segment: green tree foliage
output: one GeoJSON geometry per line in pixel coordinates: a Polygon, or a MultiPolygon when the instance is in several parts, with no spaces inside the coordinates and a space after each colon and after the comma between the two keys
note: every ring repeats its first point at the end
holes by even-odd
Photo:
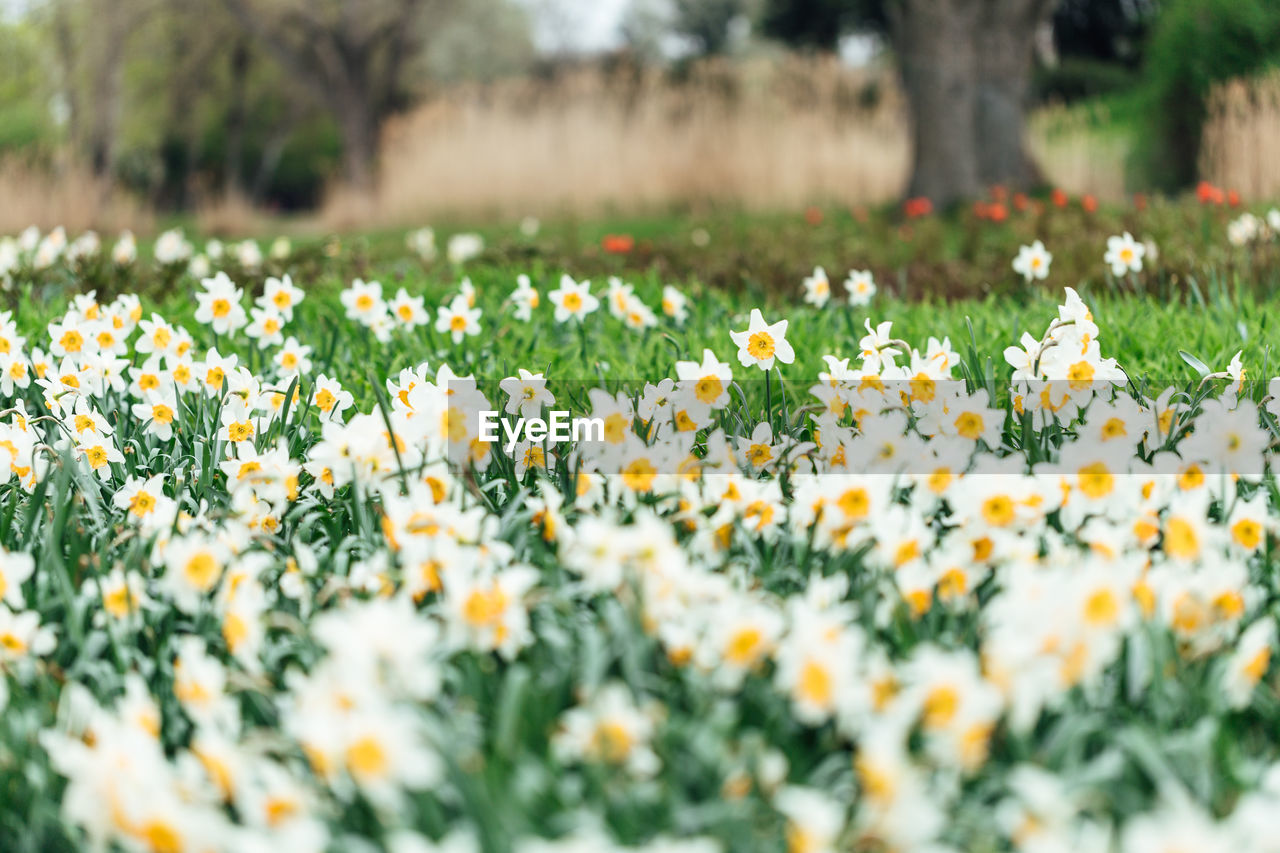
{"type": "Polygon", "coordinates": [[[1148,34],[1155,21],[1160,8],[1159,0],[1060,0],[1052,19],[1053,45],[1058,61],[1037,67],[1034,83],[1035,98],[1039,102],[1068,102],[1132,91],[1140,80],[1139,71],[1148,34]]]}
{"type": "Polygon", "coordinates": [[[1189,186],[1196,180],[1202,128],[1205,119],[1206,99],[1214,83],[1255,72],[1280,58],[1280,5],[1272,0],[1170,0],[1160,15],[1148,45],[1144,70],[1146,94],[1144,124],[1137,164],[1146,183],[1168,190],[1189,186]]]}
{"type": "Polygon", "coordinates": [[[1060,0],[1052,19],[1055,49],[1062,58],[1086,59],[1109,63],[1117,63],[1132,67],[1140,63],[1144,43],[1148,32],[1155,20],[1160,7],[1159,0],[1060,0]]]}
{"type": "Polygon", "coordinates": [[[795,47],[822,50],[835,50],[841,36],[858,26],[876,25],[884,27],[883,0],[766,0],[761,20],[762,29],[765,35],[795,47]]]}
{"type": "Polygon", "coordinates": [[[50,103],[40,96],[41,82],[48,70],[42,61],[40,34],[27,22],[20,20],[14,23],[0,23],[0,156],[21,155],[30,158],[45,158],[51,153],[49,142],[55,131],[50,103]]]}
{"type": "Polygon", "coordinates": [[[748,12],[747,0],[674,0],[674,30],[692,41],[699,55],[712,55],[724,53],[730,46],[733,21],[748,12]]]}
{"type": "MultiPolygon", "coordinates": [[[[229,12],[223,0],[30,0],[22,14],[0,25],[0,158],[15,153],[44,164],[63,154],[87,164],[165,209],[183,208],[222,193],[233,192],[270,207],[297,208],[316,204],[343,161],[343,142],[337,123],[312,84],[284,65],[229,12]]],[[[393,94],[392,110],[410,107],[438,82],[518,73],[534,60],[527,16],[513,0],[469,0],[433,3],[393,94]]]]}

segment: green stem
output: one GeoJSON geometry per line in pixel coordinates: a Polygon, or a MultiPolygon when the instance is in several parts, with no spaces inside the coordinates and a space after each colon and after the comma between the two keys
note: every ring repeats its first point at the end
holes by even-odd
{"type": "Polygon", "coordinates": [[[771,375],[770,371],[765,371],[765,385],[766,401],[765,418],[772,426],[772,412],[771,389],[771,375]]]}

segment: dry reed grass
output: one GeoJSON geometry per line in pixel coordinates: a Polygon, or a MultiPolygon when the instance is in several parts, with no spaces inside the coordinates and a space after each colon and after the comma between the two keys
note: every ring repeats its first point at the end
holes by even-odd
{"type": "Polygon", "coordinates": [[[1232,80],[1215,88],[1208,99],[1207,118],[1203,132],[1199,166],[1201,177],[1217,185],[1234,189],[1246,200],[1274,199],[1280,196],[1280,71],[1253,78],[1232,80]]]}
{"type": "Polygon", "coordinates": [[[64,167],[52,172],[15,159],[0,163],[0,234],[13,234],[33,224],[47,230],[62,224],[71,234],[94,228],[111,234],[124,228],[140,231],[150,230],[153,220],[149,211],[141,204],[96,178],[86,170],[74,167],[64,167]]]}
{"type": "Polygon", "coordinates": [[[1027,140],[1029,148],[1047,183],[1065,190],[1074,195],[1088,194],[1105,201],[1121,201],[1126,195],[1126,165],[1132,146],[1129,136],[1110,127],[1107,115],[1098,115],[1098,109],[1090,105],[1074,106],[1053,105],[1045,107],[1033,113],[1028,123],[1027,140]]]}
{"type": "MultiPolygon", "coordinates": [[[[813,203],[872,204],[899,198],[907,181],[910,155],[904,104],[891,72],[848,69],[834,60],[793,58],[696,64],[681,80],[659,70],[628,65],[571,69],[546,78],[526,78],[452,87],[388,125],[383,136],[381,180],[373,197],[335,189],[318,218],[291,222],[290,229],[369,227],[446,219],[632,213],[715,204],[758,210],[796,209],[813,203]]],[[[1280,74],[1223,84],[1211,96],[1201,155],[1201,174],[1209,181],[1237,189],[1247,199],[1280,197],[1280,74]]],[[[70,167],[49,175],[9,161],[0,165],[0,233],[12,233],[26,226],[149,230],[152,215],[141,205],[70,167]]],[[[1028,125],[1028,142],[1048,180],[1072,193],[1119,201],[1125,194],[1125,164],[1132,142],[1093,107],[1049,107],[1035,112],[1028,125]]],[[[197,209],[197,226],[207,233],[239,234],[282,226],[241,198],[218,198],[197,209]]]]}
{"type": "MultiPolygon", "coordinates": [[[[847,69],[834,60],[789,58],[778,62],[701,63],[679,82],[658,70],[635,67],[572,70],[549,80],[523,79],[452,89],[391,124],[385,132],[376,213],[383,222],[401,222],[447,215],[477,216],[599,212],[612,209],[639,210],[723,202],[750,208],[790,208],[825,201],[869,203],[894,199],[903,190],[909,164],[905,112],[899,93],[887,74],[847,69]]],[[[348,218],[349,197],[328,205],[330,219],[348,218]]]]}
{"type": "Polygon", "coordinates": [[[247,197],[241,194],[219,194],[198,202],[195,209],[195,219],[197,230],[202,234],[224,237],[253,235],[282,230],[280,220],[261,208],[255,207],[247,197]]]}
{"type": "MultiPolygon", "coordinates": [[[[391,224],[444,218],[628,212],[722,203],[752,209],[794,209],[814,203],[875,204],[900,197],[909,178],[910,152],[905,104],[892,72],[851,69],[832,59],[790,57],[775,61],[701,63],[680,81],[659,70],[635,67],[575,69],[547,79],[521,79],[452,88],[391,123],[384,134],[381,181],[373,198],[335,191],[322,216],[329,228],[372,222],[391,224]]],[[[1036,112],[1028,130],[1028,142],[1049,181],[1071,192],[1117,201],[1125,196],[1125,164],[1131,144],[1126,136],[1105,130],[1107,122],[1077,109],[1056,107],[1036,112]]]]}

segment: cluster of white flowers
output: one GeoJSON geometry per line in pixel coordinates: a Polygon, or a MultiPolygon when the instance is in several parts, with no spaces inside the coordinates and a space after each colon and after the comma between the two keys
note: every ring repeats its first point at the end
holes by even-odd
{"type": "Polygon", "coordinates": [[[1272,208],[1264,217],[1260,217],[1250,212],[1245,212],[1227,225],[1227,239],[1231,245],[1239,247],[1272,239],[1276,233],[1280,233],[1280,209],[1272,208]]]}
{"type": "MultiPolygon", "coordinates": [[[[858,307],[869,305],[876,292],[876,287],[872,273],[865,270],[859,271],[855,270],[849,273],[844,283],[849,306],[858,307]]],[[[824,267],[818,266],[803,282],[804,301],[816,308],[822,308],[830,301],[832,294],[830,282],[824,267]]]]}
{"type": "MultiPolygon", "coordinates": [[[[97,233],[89,230],[70,242],[64,228],[58,227],[43,236],[33,225],[17,237],[0,237],[0,285],[9,288],[15,273],[24,268],[40,273],[62,263],[74,270],[100,259],[103,247],[97,233]]],[[[199,253],[179,228],[174,228],[160,234],[153,245],[153,257],[159,267],[172,270],[183,270],[196,279],[208,278],[224,259],[233,260],[241,270],[253,273],[260,271],[264,262],[263,252],[256,241],[249,239],[227,246],[217,239],[208,241],[199,253]]],[[[118,268],[131,268],[138,262],[138,245],[133,233],[122,231],[106,258],[118,268]]],[[[292,255],[292,243],[287,237],[278,237],[270,244],[269,257],[277,263],[285,261],[292,255]]]]}
{"type": "MultiPolygon", "coordinates": [[[[1008,370],[987,382],[961,373],[961,358],[946,336],[908,343],[889,320],[866,321],[855,353],[838,342],[788,341],[789,317],[772,322],[758,309],[712,328],[701,353],[664,352],[661,372],[632,388],[585,387],[480,335],[486,300],[468,278],[437,307],[433,331],[451,341],[451,358],[504,366],[492,382],[411,353],[431,318],[423,296],[356,279],[338,297],[348,321],[343,335],[366,344],[371,331],[383,362],[353,366],[301,342],[328,333],[302,321],[326,295],[269,277],[254,300],[224,271],[203,278],[195,290],[191,331],[127,295],[100,304],[91,292],[37,332],[0,313],[0,482],[22,528],[91,541],[80,566],[65,566],[59,538],[39,552],[0,548],[0,707],[26,701],[14,686],[60,682],[11,722],[36,719],[35,742],[65,782],[60,809],[85,847],[110,850],[325,850],[367,833],[389,849],[471,851],[503,844],[475,811],[495,795],[551,811],[564,834],[554,840],[516,822],[499,828],[518,853],[709,853],[724,848],[709,837],[734,824],[775,833],[793,850],[1271,851],[1280,828],[1280,755],[1262,744],[1239,782],[1244,795],[1209,811],[1211,791],[1183,791],[1172,777],[1115,815],[1102,794],[1116,778],[1153,771],[1159,752],[1133,734],[1109,738],[1104,710],[1183,701],[1164,688],[1171,672],[1196,679],[1213,720],[1274,707],[1275,581],[1267,560],[1277,509],[1272,466],[1280,398],[1255,403],[1240,354],[1193,390],[1130,384],[1094,316],[1072,288],[1040,335],[1003,350],[1008,370]],[[474,412],[533,419],[558,404],[576,404],[603,426],[598,440],[561,444],[528,438],[508,449],[483,439],[474,412]],[[672,825],[645,825],[630,833],[648,840],[621,845],[608,812],[667,813],[668,790],[718,800],[682,804],[672,825]],[[774,399],[799,344],[825,368],[774,399]],[[377,363],[393,363],[374,390],[362,388],[377,363]],[[40,503],[49,488],[67,489],[48,513],[40,503]],[[555,681],[557,666],[577,666],[571,681],[555,681]]],[[[655,310],[620,278],[600,294],[564,275],[549,293],[553,324],[527,275],[506,300],[513,317],[567,338],[601,323],[652,341],[651,328],[689,322],[690,301],[673,286],[655,310]]],[[[1130,235],[1112,238],[1105,261],[1118,276],[1141,270],[1144,249],[1130,235]]],[[[1014,268],[1029,279],[1043,278],[1052,259],[1041,244],[1025,247],[1014,268]]],[[[180,234],[163,237],[163,264],[190,263],[194,250],[180,234]]],[[[852,273],[847,287],[853,305],[874,293],[870,273],[852,273]]],[[[831,292],[819,269],[806,281],[806,299],[831,292]]],[[[1178,750],[1218,742],[1221,729],[1203,729],[1178,750]]]]}

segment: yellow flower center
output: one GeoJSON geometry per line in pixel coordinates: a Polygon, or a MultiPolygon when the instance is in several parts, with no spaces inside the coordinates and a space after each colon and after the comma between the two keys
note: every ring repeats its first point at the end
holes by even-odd
{"type": "Polygon", "coordinates": [[[720,397],[723,392],[723,385],[722,380],[717,377],[711,376],[706,376],[696,382],[695,387],[695,394],[698,400],[706,404],[711,404],[720,397]]]}
{"type": "Polygon", "coordinates": [[[156,504],[155,498],[147,492],[139,490],[129,501],[129,511],[139,517],[145,516],[155,508],[156,504]]]}
{"type": "Polygon", "coordinates": [[[984,518],[988,523],[994,526],[1004,526],[1012,522],[1015,516],[1015,508],[1011,499],[1004,495],[998,495],[987,499],[982,505],[981,511],[984,518]]]}
{"type": "Polygon", "coordinates": [[[487,588],[479,588],[472,591],[463,604],[463,618],[471,625],[477,627],[487,627],[499,625],[508,605],[508,597],[499,585],[495,584],[487,588]]]}
{"type": "Polygon", "coordinates": [[[247,421],[243,422],[234,422],[228,425],[228,437],[231,442],[241,442],[251,439],[254,434],[254,428],[251,422],[247,421]]]}
{"type": "Polygon", "coordinates": [[[768,332],[762,331],[751,334],[748,340],[747,347],[748,354],[757,360],[764,361],[774,356],[776,349],[774,340],[768,332]]]}
{"type": "Polygon", "coordinates": [[[64,332],[59,341],[60,346],[68,353],[75,353],[80,352],[83,346],[83,337],[78,331],[72,330],[68,330],[64,332]]]}
{"type": "Polygon", "coordinates": [[[825,667],[816,661],[810,659],[804,665],[801,671],[798,686],[798,692],[803,699],[809,703],[821,707],[829,707],[833,697],[833,687],[831,675],[825,667]]]}
{"type": "Polygon", "coordinates": [[[981,437],[984,425],[982,417],[978,414],[974,412],[963,412],[955,419],[955,426],[958,434],[967,439],[975,441],[981,437]]]}
{"type": "Polygon", "coordinates": [[[1252,519],[1239,519],[1230,529],[1233,540],[1242,547],[1251,550],[1255,550],[1261,542],[1262,534],[1262,525],[1252,519]]]}
{"type": "Polygon", "coordinates": [[[637,459],[628,464],[622,471],[622,478],[625,485],[634,491],[641,492],[646,492],[650,490],[657,475],[656,468],[646,459],[637,459]]]}
{"type": "Polygon", "coordinates": [[[1072,365],[1067,372],[1067,377],[1070,389],[1076,391],[1081,391],[1087,389],[1095,374],[1095,369],[1093,365],[1086,361],[1081,361],[1072,365]]]}
{"type": "Polygon", "coordinates": [[[598,724],[592,736],[591,743],[591,751],[611,763],[619,763],[625,760],[631,751],[633,740],[626,728],[618,722],[607,720],[598,724]]]}
{"type": "Polygon", "coordinates": [[[939,685],[931,690],[925,698],[922,709],[923,723],[926,728],[938,728],[946,725],[955,715],[959,707],[959,695],[955,688],[948,685],[939,685]]]}
{"type": "Polygon", "coordinates": [[[1114,476],[1103,462],[1095,462],[1078,469],[1078,484],[1081,491],[1092,499],[1099,499],[1111,493],[1114,485],[1114,476]]]}
{"type": "Polygon", "coordinates": [[[726,659],[732,663],[739,665],[745,665],[755,660],[763,642],[763,636],[760,630],[752,625],[738,630],[730,638],[725,655],[726,659]]]}
{"type": "Polygon", "coordinates": [[[1090,624],[1096,626],[1110,625],[1115,622],[1119,612],[1119,607],[1115,595],[1108,589],[1101,589],[1090,594],[1085,601],[1084,610],[1085,620],[1090,624]]]}
{"type": "Polygon", "coordinates": [[[1167,554],[1176,558],[1187,560],[1192,559],[1199,554],[1199,539],[1194,528],[1191,523],[1181,517],[1175,517],[1168,520],[1165,528],[1164,543],[1164,549],[1167,554]]]}
{"type": "Polygon", "coordinates": [[[154,820],[147,823],[139,830],[138,835],[152,853],[182,853],[186,846],[180,833],[175,827],[162,820],[154,820]]]}
{"type": "Polygon", "coordinates": [[[867,516],[871,505],[870,496],[864,488],[854,488],[846,491],[837,499],[836,504],[849,520],[859,520],[867,516]]]}
{"type": "Polygon", "coordinates": [[[385,774],[389,764],[388,755],[380,742],[372,736],[366,736],[358,739],[348,746],[345,757],[347,766],[353,774],[365,777],[378,777],[385,774]]]}
{"type": "Polygon", "coordinates": [[[218,563],[213,554],[203,550],[191,556],[187,561],[183,569],[185,577],[192,586],[201,590],[206,590],[212,587],[218,577],[220,570],[218,563]]]}

